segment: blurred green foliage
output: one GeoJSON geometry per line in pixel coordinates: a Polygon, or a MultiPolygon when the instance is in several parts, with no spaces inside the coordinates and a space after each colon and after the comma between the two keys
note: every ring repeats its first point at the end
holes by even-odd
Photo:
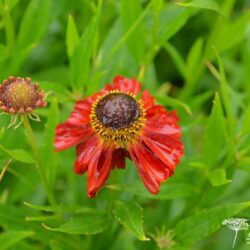
{"type": "MultiPolygon", "coordinates": [[[[183,250],[192,249],[230,249],[233,241],[233,233],[220,225],[224,219],[235,216],[249,218],[250,210],[249,182],[250,176],[250,0],[191,0],[187,1],[141,0],[89,0],[0,0],[0,81],[11,75],[28,76],[39,82],[42,89],[53,92],[48,99],[49,107],[37,111],[43,121],[39,123],[32,122],[41,158],[41,163],[48,180],[49,191],[54,193],[56,204],[49,204],[42,182],[34,166],[34,157],[22,127],[15,130],[5,129],[10,121],[10,117],[2,114],[0,125],[0,161],[2,170],[9,159],[13,160],[0,184],[0,249],[51,249],[55,250],[78,249],[104,250],[167,249],[183,250]],[[178,109],[185,147],[185,156],[176,170],[175,176],[162,185],[161,192],[155,196],[148,193],[142,185],[133,163],[127,160],[126,169],[113,171],[107,185],[93,201],[85,195],[86,176],[76,176],[73,171],[74,149],[54,154],[52,143],[56,124],[66,119],[76,100],[99,90],[117,74],[138,78],[145,88],[149,89],[159,102],[171,110],[178,109]]],[[[248,249],[245,238],[248,232],[240,232],[236,244],[238,249],[248,249]]]]}

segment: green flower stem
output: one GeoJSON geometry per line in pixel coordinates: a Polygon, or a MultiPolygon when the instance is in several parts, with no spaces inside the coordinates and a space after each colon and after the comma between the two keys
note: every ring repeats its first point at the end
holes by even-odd
{"type": "Polygon", "coordinates": [[[27,133],[27,137],[31,146],[36,160],[36,164],[35,165],[39,173],[46,191],[48,199],[51,205],[56,205],[56,202],[52,191],[49,187],[47,178],[43,168],[41,162],[39,151],[34,135],[32,128],[31,128],[29,120],[26,114],[24,115],[23,116],[23,123],[27,133]]]}
{"type": "MultiPolygon", "coordinates": [[[[116,201],[118,196],[118,192],[116,192],[120,189],[115,188],[111,188],[110,191],[111,191],[108,197],[107,202],[108,200],[107,207],[107,212],[110,216],[111,215],[113,210],[115,201],[116,201]]],[[[115,186],[118,182],[119,184],[118,179],[118,172],[116,168],[114,172],[113,170],[111,177],[110,175],[110,183],[111,183],[115,184],[110,187],[115,187],[115,186]]]]}

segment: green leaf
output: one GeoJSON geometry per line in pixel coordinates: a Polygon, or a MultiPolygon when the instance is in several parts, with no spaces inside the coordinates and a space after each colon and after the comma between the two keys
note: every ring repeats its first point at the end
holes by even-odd
{"type": "MultiPolygon", "coordinates": [[[[0,224],[1,228],[4,228],[4,230],[12,230],[16,231],[17,230],[34,231],[35,233],[32,239],[38,240],[41,244],[48,244],[48,243],[51,238],[51,232],[43,229],[40,223],[30,221],[30,222],[25,221],[25,218],[28,214],[33,217],[37,215],[38,216],[39,215],[37,211],[21,206],[1,204],[0,207],[0,224]]],[[[73,245],[73,249],[77,249],[79,246],[79,242],[74,239],[67,237],[64,238],[58,235],[54,234],[52,235],[56,238],[63,238],[63,242],[67,247],[67,249],[72,249],[73,245]]],[[[17,249],[24,249],[22,248],[14,248],[17,249]]],[[[34,245],[33,244],[32,249],[34,249],[34,245]]]]}
{"type": "Polygon", "coordinates": [[[203,39],[199,38],[194,42],[194,43],[189,52],[189,53],[187,57],[186,70],[186,80],[187,84],[191,84],[192,86],[195,82],[196,84],[196,79],[199,74],[197,74],[197,71],[199,67],[202,63],[202,55],[203,43],[203,39]]]}
{"type": "Polygon", "coordinates": [[[100,13],[101,13],[102,1],[99,1],[99,5],[96,13],[89,25],[84,32],[81,37],[78,44],[75,48],[74,52],[70,60],[71,75],[71,79],[76,89],[83,89],[83,87],[88,85],[89,84],[90,76],[90,62],[95,46],[94,47],[96,38],[97,40],[98,32],[98,28],[100,13]]]}
{"type": "Polygon", "coordinates": [[[8,231],[6,232],[2,232],[0,236],[0,242],[1,250],[9,249],[9,248],[13,246],[20,241],[33,235],[35,233],[31,231],[8,231]]]}
{"type": "Polygon", "coordinates": [[[21,149],[15,149],[11,150],[6,148],[0,144],[0,148],[11,157],[11,158],[24,163],[33,164],[35,163],[35,160],[33,156],[27,152],[21,149]]]}
{"type": "Polygon", "coordinates": [[[220,98],[217,92],[215,95],[212,111],[207,123],[205,131],[203,147],[203,153],[202,155],[205,165],[210,168],[211,167],[215,164],[224,148],[226,141],[226,133],[225,122],[223,114],[223,110],[221,104],[220,98]]]}
{"type": "Polygon", "coordinates": [[[180,6],[186,7],[190,7],[197,8],[213,10],[221,14],[224,13],[221,10],[221,8],[217,1],[213,0],[202,0],[184,1],[178,1],[180,0],[176,1],[176,4],[180,6]]]}
{"type": "Polygon", "coordinates": [[[24,206],[25,205],[35,210],[46,212],[53,212],[62,213],[66,212],[83,213],[91,213],[95,214],[99,213],[100,214],[101,212],[99,210],[93,209],[89,207],[79,206],[61,206],[63,205],[57,206],[47,206],[31,204],[26,202],[24,202],[24,206]]]}
{"type": "Polygon", "coordinates": [[[193,10],[189,9],[180,8],[177,6],[171,5],[161,10],[159,17],[158,38],[159,44],[163,44],[173,36],[184,26],[191,15],[193,10]]]}
{"type": "Polygon", "coordinates": [[[248,156],[244,157],[242,157],[237,163],[237,167],[245,171],[248,171],[249,173],[250,169],[250,157],[248,156]]]}
{"type": "MultiPolygon", "coordinates": [[[[250,36],[247,36],[245,40],[246,40],[245,43],[242,48],[242,52],[241,54],[243,58],[243,62],[244,75],[243,84],[245,88],[245,89],[249,94],[250,92],[250,84],[248,84],[250,81],[250,77],[249,70],[248,70],[250,67],[250,36]]],[[[242,66],[241,64],[240,66],[242,66]]]]}
{"type": "Polygon", "coordinates": [[[7,5],[10,10],[21,0],[5,0],[5,4],[7,5]]]}
{"type": "Polygon", "coordinates": [[[181,54],[171,43],[167,42],[164,46],[164,48],[169,54],[173,60],[173,61],[175,64],[176,68],[178,71],[182,76],[184,78],[186,74],[186,66],[183,58],[181,54]]]}
{"type": "Polygon", "coordinates": [[[220,56],[216,48],[214,46],[214,49],[219,66],[220,77],[220,81],[221,93],[222,99],[226,114],[228,118],[229,122],[229,131],[232,136],[233,136],[234,132],[234,128],[235,124],[233,114],[232,108],[230,95],[229,92],[229,86],[226,77],[224,66],[220,56]]]}
{"type": "Polygon", "coordinates": [[[130,205],[121,202],[117,202],[114,209],[114,213],[117,220],[126,228],[139,239],[143,241],[148,240],[145,235],[143,227],[142,208],[136,203],[128,204],[130,205]]]}
{"type": "Polygon", "coordinates": [[[225,169],[219,168],[221,169],[217,169],[211,172],[209,176],[209,179],[213,187],[214,186],[219,186],[227,184],[231,182],[231,180],[228,180],[226,177],[226,173],[225,169]]]}
{"type": "Polygon", "coordinates": [[[214,39],[213,44],[218,50],[220,52],[222,52],[230,49],[234,47],[238,44],[244,39],[249,22],[250,18],[250,13],[246,11],[246,13],[242,15],[237,19],[233,21],[229,20],[225,20],[223,24],[220,28],[219,33],[217,33],[214,39]]]}
{"type": "Polygon", "coordinates": [[[0,45],[0,61],[5,60],[9,55],[8,51],[6,47],[7,46],[5,46],[1,44],[0,45]]]}
{"type": "Polygon", "coordinates": [[[102,60],[102,63],[105,64],[107,63],[106,57],[107,58],[110,52],[117,42],[117,38],[120,37],[122,37],[123,33],[123,29],[121,21],[119,17],[110,28],[105,40],[104,41],[100,49],[100,57],[101,57],[105,60],[102,60]]]}
{"type": "Polygon", "coordinates": [[[55,176],[56,178],[57,162],[57,156],[54,152],[53,142],[54,138],[54,134],[55,128],[58,123],[59,119],[57,118],[59,117],[58,102],[56,98],[52,98],[50,105],[50,108],[47,117],[47,123],[45,124],[45,128],[43,141],[44,143],[43,145],[41,155],[42,153],[42,163],[45,169],[46,169],[46,173],[48,180],[48,182],[51,188],[54,186],[55,176]]]}
{"type": "Polygon", "coordinates": [[[226,205],[215,207],[209,209],[203,210],[187,218],[180,221],[174,229],[175,235],[176,235],[176,239],[184,245],[191,245],[203,239],[219,229],[223,220],[231,217],[236,215],[245,209],[250,207],[250,202],[244,202],[238,204],[226,205]]]}
{"type": "MultiPolygon", "coordinates": [[[[30,227],[27,227],[27,223],[24,219],[28,212],[28,210],[21,206],[17,206],[4,204],[1,204],[0,207],[0,226],[4,228],[6,230],[15,230],[13,231],[20,230],[30,230],[30,227]]],[[[34,230],[36,229],[38,228],[34,228],[34,230]]],[[[34,214],[33,212],[32,215],[34,214]]]]}
{"type": "Polygon", "coordinates": [[[187,104],[180,100],[170,96],[164,95],[164,97],[162,93],[160,94],[156,94],[154,95],[160,103],[176,108],[180,108],[179,107],[183,108],[186,112],[187,114],[192,115],[192,111],[188,104],[187,104]]]}
{"type": "Polygon", "coordinates": [[[18,35],[17,43],[19,48],[23,48],[37,43],[41,38],[47,26],[49,16],[50,4],[50,0],[34,0],[30,1],[28,6],[23,16],[18,35]]]}
{"type": "MultiPolygon", "coordinates": [[[[153,1],[149,2],[142,12],[137,18],[134,22],[132,26],[131,26],[124,35],[122,32],[122,35],[118,41],[116,37],[116,43],[115,41],[114,47],[112,47],[108,54],[106,58],[104,58],[105,61],[110,59],[126,42],[134,32],[144,19],[146,15],[149,11],[153,3],[153,1]]],[[[119,17],[117,20],[118,24],[120,21],[119,17]]]]}
{"type": "Polygon", "coordinates": [[[101,214],[88,214],[86,215],[73,217],[63,224],[62,225],[58,225],[58,227],[51,227],[47,225],[43,224],[44,228],[51,231],[61,232],[71,234],[95,234],[99,233],[103,231],[108,227],[110,223],[110,219],[107,215],[101,214]]]}
{"type": "Polygon", "coordinates": [[[72,15],[69,15],[68,20],[67,29],[66,38],[67,52],[69,59],[72,56],[75,49],[79,42],[79,37],[77,29],[73,18],[72,15]]]}
{"type": "Polygon", "coordinates": [[[139,196],[146,197],[151,199],[160,200],[170,200],[187,197],[191,197],[196,196],[197,192],[193,185],[186,183],[174,180],[175,179],[169,179],[165,185],[164,183],[161,187],[161,191],[156,195],[154,195],[148,192],[143,185],[139,182],[137,182],[137,183],[127,187],[128,191],[134,193],[139,196]]]}
{"type": "MultiPolygon", "coordinates": [[[[125,33],[129,30],[134,23],[138,17],[142,13],[141,2],[140,0],[122,0],[121,9],[121,16],[125,33]]],[[[145,51],[145,43],[143,42],[145,38],[145,29],[142,21],[133,31],[127,41],[128,47],[131,52],[132,56],[139,62],[141,61],[144,55],[145,51]]]]}
{"type": "Polygon", "coordinates": [[[25,221],[37,221],[42,222],[50,220],[56,220],[60,219],[60,215],[47,215],[49,216],[43,215],[45,216],[27,216],[25,217],[25,221]]]}
{"type": "Polygon", "coordinates": [[[241,130],[241,134],[243,135],[247,135],[250,131],[250,125],[249,127],[250,121],[250,105],[247,105],[249,106],[245,109],[244,114],[244,116],[241,130]]]}

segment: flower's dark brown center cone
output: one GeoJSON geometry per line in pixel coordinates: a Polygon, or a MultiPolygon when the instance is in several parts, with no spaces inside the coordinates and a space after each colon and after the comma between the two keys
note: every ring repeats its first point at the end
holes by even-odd
{"type": "Polygon", "coordinates": [[[27,82],[21,81],[17,81],[5,87],[4,91],[2,95],[2,99],[5,104],[7,107],[16,109],[23,108],[33,107],[39,98],[37,93],[33,86],[26,83],[27,82]]]}
{"type": "Polygon", "coordinates": [[[136,101],[133,97],[127,94],[121,93],[112,93],[102,98],[99,102],[96,107],[96,115],[98,119],[105,127],[110,128],[114,130],[128,128],[134,123],[140,115],[140,110],[136,101]]]}

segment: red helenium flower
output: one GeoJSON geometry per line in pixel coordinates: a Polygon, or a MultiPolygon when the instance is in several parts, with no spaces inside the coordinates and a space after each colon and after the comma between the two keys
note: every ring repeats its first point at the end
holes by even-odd
{"type": "Polygon", "coordinates": [[[169,176],[173,175],[175,168],[183,154],[183,145],[180,139],[181,133],[180,128],[177,123],[179,118],[178,117],[176,111],[169,112],[165,110],[163,106],[155,104],[155,99],[150,95],[149,91],[144,90],[139,100],[137,97],[141,87],[139,83],[135,80],[118,76],[113,79],[113,85],[107,84],[104,89],[90,97],[77,102],[75,107],[67,121],[57,126],[54,145],[57,151],[63,150],[76,145],[76,150],[77,158],[74,165],[74,169],[77,174],[82,174],[88,171],[88,196],[93,198],[102,187],[109,176],[111,170],[117,167],[122,169],[125,168],[125,157],[132,159],[135,164],[144,184],[149,191],[154,194],[158,193],[161,182],[166,181],[169,176]]]}

